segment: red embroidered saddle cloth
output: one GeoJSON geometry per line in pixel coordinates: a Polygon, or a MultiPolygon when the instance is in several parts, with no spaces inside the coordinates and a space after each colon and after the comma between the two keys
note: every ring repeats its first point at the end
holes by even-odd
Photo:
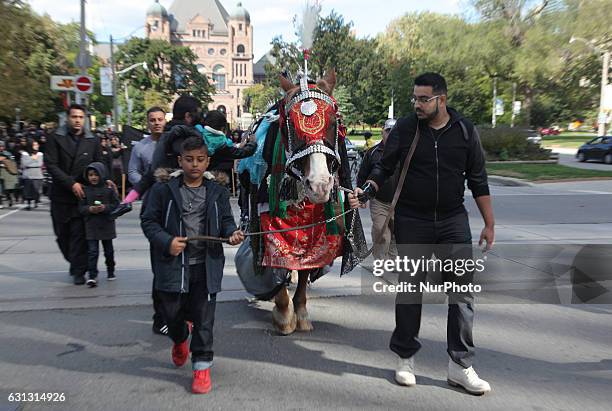
{"type": "MultiPolygon", "coordinates": [[[[304,270],[322,267],[330,264],[336,257],[341,256],[342,236],[326,234],[326,224],[320,224],[310,228],[279,233],[264,234],[264,255],[262,265],[267,266],[285,268],[291,270],[304,270]]],[[[303,207],[288,206],[286,218],[270,217],[269,213],[262,213],[260,217],[261,231],[276,230],[306,225],[325,220],[324,205],[305,202],[303,207]]]]}

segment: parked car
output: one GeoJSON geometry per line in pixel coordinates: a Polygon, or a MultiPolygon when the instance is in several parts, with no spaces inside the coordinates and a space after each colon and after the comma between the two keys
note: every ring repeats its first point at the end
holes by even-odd
{"type": "Polygon", "coordinates": [[[358,155],[358,150],[357,146],[353,143],[351,142],[349,138],[345,138],[345,142],[349,159],[350,160],[351,160],[355,159],[358,155]]]}
{"type": "Polygon", "coordinates": [[[553,135],[558,135],[560,134],[560,130],[556,128],[552,127],[548,127],[550,128],[541,128],[539,131],[540,135],[542,136],[553,135]]]}
{"type": "Polygon", "coordinates": [[[540,144],[542,140],[542,137],[538,134],[537,130],[529,129],[527,131],[527,141],[531,142],[535,144],[540,144]]]}
{"type": "Polygon", "coordinates": [[[596,160],[603,161],[607,164],[612,164],[612,136],[604,136],[595,138],[580,146],[577,152],[576,157],[578,161],[583,162],[589,160],[596,160]]]}

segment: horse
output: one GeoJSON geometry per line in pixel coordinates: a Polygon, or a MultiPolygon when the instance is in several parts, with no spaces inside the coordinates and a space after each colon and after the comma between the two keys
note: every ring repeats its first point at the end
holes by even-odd
{"type": "Polygon", "coordinates": [[[258,203],[258,207],[251,207],[251,213],[259,218],[252,219],[251,230],[264,230],[261,240],[252,242],[253,254],[259,254],[258,265],[278,269],[298,271],[298,284],[292,299],[285,283],[280,286],[274,298],[275,305],[272,314],[273,326],[280,335],[288,335],[296,331],[312,332],[313,328],[307,309],[307,285],[321,276],[337,257],[343,256],[343,274],[351,270],[356,264],[357,257],[351,253],[353,249],[344,238],[348,232],[358,231],[357,237],[365,238],[356,212],[350,223],[342,217],[333,219],[348,212],[348,202],[344,204],[340,187],[351,189],[350,169],[344,140],[345,132],[333,93],[336,82],[336,73],[332,70],[315,83],[302,80],[300,85],[295,85],[284,76],[280,76],[280,84],[285,93],[284,97],[275,103],[276,123],[267,132],[263,149],[268,167],[264,178],[259,183],[257,193],[250,202],[258,203]],[[293,227],[312,226],[304,229],[291,230],[293,227]]]}

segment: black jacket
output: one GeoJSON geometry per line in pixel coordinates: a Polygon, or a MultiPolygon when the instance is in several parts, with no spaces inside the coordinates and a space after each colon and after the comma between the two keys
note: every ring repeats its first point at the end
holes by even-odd
{"type": "Polygon", "coordinates": [[[55,202],[76,205],[78,204],[78,200],[72,191],[72,187],[75,182],[84,183],[83,174],[86,167],[91,163],[97,161],[102,161],[101,147],[99,138],[93,135],[89,130],[85,130],[83,135],[79,137],[79,143],[75,146],[68,134],[67,125],[60,128],[53,134],[49,138],[45,148],[45,154],[44,159],[47,169],[53,180],[51,188],[50,200],[55,202]]]}
{"type": "Polygon", "coordinates": [[[234,160],[249,157],[255,153],[257,146],[257,142],[247,142],[243,147],[225,146],[217,150],[211,158],[209,167],[208,168],[209,171],[215,171],[219,170],[228,171],[233,169],[234,160]]]}
{"type": "MultiPolygon", "coordinates": [[[[384,150],[384,146],[382,141],[366,151],[360,166],[357,178],[357,186],[363,186],[363,185],[376,164],[381,160],[384,150]]],[[[396,189],[400,170],[397,166],[396,171],[392,177],[386,180],[382,187],[380,187],[375,196],[376,199],[382,202],[391,203],[396,189]]]]}
{"type": "Polygon", "coordinates": [[[119,199],[114,189],[110,188],[106,185],[107,173],[105,165],[99,162],[94,162],[88,166],[84,172],[84,177],[86,178],[87,169],[93,168],[101,177],[100,182],[97,186],[87,185],[84,186],[85,198],[80,201],[79,208],[80,213],[84,216],[86,233],[86,240],[108,240],[116,238],[115,220],[110,217],[110,213],[116,208],[119,203],[119,199]],[[89,207],[95,205],[94,201],[98,201],[106,207],[102,213],[96,214],[89,213],[89,207]]]}
{"type": "Polygon", "coordinates": [[[369,177],[381,187],[387,179],[393,175],[398,164],[403,165],[414,137],[417,125],[420,131],[420,138],[401,191],[396,212],[408,216],[430,220],[441,220],[463,212],[464,193],[466,180],[474,198],[490,194],[485,166],[485,158],[478,134],[474,126],[454,109],[447,108],[451,118],[445,129],[436,141],[426,122],[420,121],[413,115],[400,119],[389,135],[381,161],[374,168],[369,177]],[[464,133],[461,123],[465,126],[467,133],[464,133]]]}
{"type": "MultiPolygon", "coordinates": [[[[159,182],[152,187],[148,196],[145,210],[141,217],[141,226],[145,235],[151,243],[152,253],[152,262],[155,289],[168,292],[189,292],[189,256],[187,250],[178,256],[174,257],[169,252],[171,243],[174,237],[186,235],[182,217],[182,197],[179,190],[183,182],[182,176],[170,179],[167,183],[159,182]]],[[[204,184],[206,188],[206,217],[200,234],[219,237],[228,237],[237,230],[229,201],[229,191],[212,181],[206,180],[204,184]]],[[[214,294],[220,291],[225,259],[222,244],[209,242],[206,249],[206,271],[208,293],[214,294]]]]}

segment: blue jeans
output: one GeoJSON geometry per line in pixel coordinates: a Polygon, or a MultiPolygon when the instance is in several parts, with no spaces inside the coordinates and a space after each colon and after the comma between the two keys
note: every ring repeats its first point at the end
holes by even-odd
{"type": "Polygon", "coordinates": [[[99,242],[102,242],[107,270],[110,272],[114,271],[115,264],[114,257],[114,250],[112,240],[87,240],[88,252],[88,269],[90,278],[96,278],[98,274],[97,264],[99,252],[99,242]]]}

